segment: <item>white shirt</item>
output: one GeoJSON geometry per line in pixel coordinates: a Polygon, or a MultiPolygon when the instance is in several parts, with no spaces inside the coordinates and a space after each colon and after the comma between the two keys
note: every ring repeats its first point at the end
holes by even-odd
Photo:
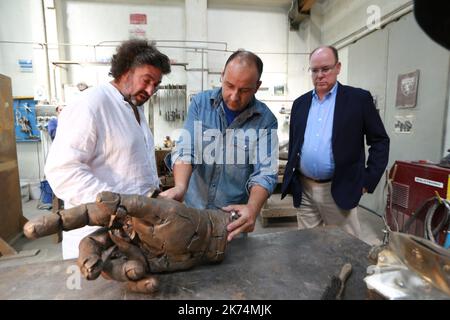
{"type": "MultiPolygon", "coordinates": [[[[137,123],[133,110],[120,93],[110,82],[89,90],[76,101],[64,108],[59,117],[57,133],[49,152],[45,167],[45,175],[55,195],[64,201],[65,209],[84,203],[95,202],[96,196],[100,191],[109,191],[126,194],[136,194],[143,195],[154,190],[159,187],[155,158],[155,151],[153,137],[145,119],[144,111],[142,106],[138,107],[141,123],[137,123]]],[[[77,258],[79,241],[97,228],[90,226],[63,233],[63,259],[77,258]]]]}

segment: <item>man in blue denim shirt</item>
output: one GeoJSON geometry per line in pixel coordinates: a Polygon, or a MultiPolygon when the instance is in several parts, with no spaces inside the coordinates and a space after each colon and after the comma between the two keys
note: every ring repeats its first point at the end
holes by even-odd
{"type": "Polygon", "coordinates": [[[233,53],[227,60],[222,76],[222,88],[203,92],[194,97],[190,105],[187,119],[172,154],[172,162],[175,186],[161,194],[162,197],[170,198],[185,202],[187,206],[201,209],[214,208],[221,208],[226,211],[235,211],[241,216],[227,226],[229,232],[228,241],[241,232],[253,232],[256,219],[264,203],[274,190],[277,182],[278,158],[277,119],[265,104],[257,100],[254,96],[261,84],[260,78],[262,73],[263,64],[260,58],[251,52],[240,50],[233,53]]]}

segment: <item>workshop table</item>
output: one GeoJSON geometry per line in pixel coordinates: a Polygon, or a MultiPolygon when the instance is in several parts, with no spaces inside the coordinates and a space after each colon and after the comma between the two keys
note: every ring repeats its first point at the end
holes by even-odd
{"type": "Polygon", "coordinates": [[[107,280],[101,277],[93,281],[82,280],[75,260],[55,261],[8,267],[0,267],[0,299],[194,299],[218,299],[229,300],[233,299],[278,300],[319,299],[333,276],[338,274],[342,266],[347,262],[351,263],[353,270],[345,289],[344,299],[365,299],[367,295],[367,288],[363,280],[369,262],[367,256],[371,246],[335,227],[326,227],[306,230],[296,230],[284,232],[261,234],[251,234],[247,237],[235,239],[229,244],[224,261],[219,264],[199,266],[187,271],[159,274],[160,288],[158,293],[149,295],[126,292],[124,283],[107,280]]]}

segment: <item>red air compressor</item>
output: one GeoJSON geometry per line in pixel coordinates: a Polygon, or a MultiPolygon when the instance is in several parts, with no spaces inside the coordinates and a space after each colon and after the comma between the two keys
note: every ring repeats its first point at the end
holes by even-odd
{"type": "Polygon", "coordinates": [[[429,239],[441,245],[445,245],[448,241],[447,236],[450,220],[450,185],[450,168],[440,166],[423,161],[415,162],[396,161],[390,170],[389,179],[390,187],[388,190],[388,195],[386,211],[386,219],[389,226],[393,231],[398,231],[411,234],[429,239]]]}

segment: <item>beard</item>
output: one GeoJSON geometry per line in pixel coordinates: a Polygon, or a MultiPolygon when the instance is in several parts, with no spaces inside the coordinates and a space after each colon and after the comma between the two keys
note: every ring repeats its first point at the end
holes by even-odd
{"type": "Polygon", "coordinates": [[[147,93],[140,92],[135,95],[132,95],[130,98],[130,99],[135,106],[140,106],[147,102],[150,97],[149,97],[147,93]]]}
{"type": "Polygon", "coordinates": [[[126,100],[136,106],[140,106],[144,104],[150,97],[145,91],[139,91],[133,94],[132,92],[132,88],[131,83],[127,83],[126,87],[124,88],[130,93],[126,95],[126,100]]]}
{"type": "Polygon", "coordinates": [[[135,106],[140,106],[144,104],[150,97],[146,91],[142,90],[136,91],[138,92],[132,92],[135,90],[134,87],[132,75],[128,75],[124,82],[124,90],[123,94],[125,98],[125,100],[131,103],[135,106]]]}

